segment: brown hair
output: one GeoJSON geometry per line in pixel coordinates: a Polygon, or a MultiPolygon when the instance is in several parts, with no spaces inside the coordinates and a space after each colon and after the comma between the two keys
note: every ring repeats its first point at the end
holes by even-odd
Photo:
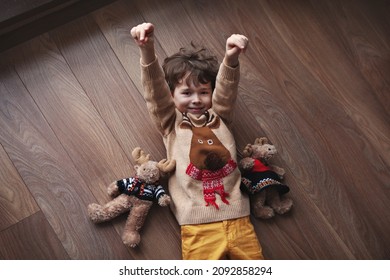
{"type": "Polygon", "coordinates": [[[218,70],[218,59],[213,55],[204,47],[198,47],[192,42],[189,48],[182,48],[176,53],[166,58],[165,59],[162,66],[165,74],[165,78],[171,91],[174,91],[175,87],[187,72],[191,73],[190,77],[192,77],[193,81],[196,85],[200,83],[204,84],[210,82],[212,90],[214,90],[216,78],[218,70]]]}

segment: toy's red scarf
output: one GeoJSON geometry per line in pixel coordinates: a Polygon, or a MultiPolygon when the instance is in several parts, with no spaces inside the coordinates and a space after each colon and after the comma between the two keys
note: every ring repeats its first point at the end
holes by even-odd
{"type": "Polygon", "coordinates": [[[229,194],[225,192],[223,183],[222,179],[232,173],[237,166],[237,164],[234,160],[230,159],[226,165],[220,169],[215,171],[207,170],[201,170],[196,167],[191,163],[188,166],[186,172],[191,178],[202,181],[203,185],[203,191],[204,199],[206,202],[206,206],[212,205],[218,209],[219,208],[216,202],[216,198],[215,193],[219,194],[222,201],[226,204],[230,204],[226,198],[229,194]]]}

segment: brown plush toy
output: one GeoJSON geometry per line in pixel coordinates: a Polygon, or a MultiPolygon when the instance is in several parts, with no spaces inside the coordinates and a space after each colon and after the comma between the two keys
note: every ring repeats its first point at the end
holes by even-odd
{"type": "Polygon", "coordinates": [[[101,223],[112,219],[130,210],[123,232],[122,237],[124,244],[130,247],[134,247],[138,245],[141,239],[139,232],[143,225],[147,215],[155,199],[160,206],[167,206],[170,202],[170,198],[165,192],[162,186],[158,184],[160,176],[175,170],[175,160],[169,160],[164,159],[159,162],[152,161],[149,154],[146,155],[142,149],[138,147],[133,150],[132,155],[137,165],[134,166],[136,172],[136,176],[116,181],[112,183],[108,186],[108,194],[114,199],[103,205],[93,203],[88,206],[88,213],[91,220],[95,223],[101,223]]]}
{"type": "Polygon", "coordinates": [[[268,160],[272,158],[277,152],[276,147],[268,143],[268,139],[264,137],[262,138],[257,138],[253,144],[248,144],[243,151],[243,159],[239,162],[239,167],[242,173],[241,190],[249,194],[251,205],[251,210],[254,216],[258,218],[268,219],[274,217],[275,213],[280,214],[287,213],[291,208],[294,202],[289,198],[284,198],[283,195],[289,191],[289,187],[281,183],[285,172],[283,168],[268,164],[268,160]]]}

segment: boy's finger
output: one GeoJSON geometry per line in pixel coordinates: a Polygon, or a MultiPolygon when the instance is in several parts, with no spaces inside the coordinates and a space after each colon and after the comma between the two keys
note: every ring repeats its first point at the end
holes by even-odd
{"type": "Polygon", "coordinates": [[[139,39],[140,41],[144,41],[145,37],[145,30],[143,29],[141,29],[139,33],[139,39]]]}
{"type": "Polygon", "coordinates": [[[131,36],[135,39],[137,39],[136,28],[137,27],[133,27],[130,32],[131,36]]]}
{"type": "Polygon", "coordinates": [[[150,23],[149,23],[144,27],[145,35],[147,35],[152,34],[154,30],[154,26],[150,23]]]}

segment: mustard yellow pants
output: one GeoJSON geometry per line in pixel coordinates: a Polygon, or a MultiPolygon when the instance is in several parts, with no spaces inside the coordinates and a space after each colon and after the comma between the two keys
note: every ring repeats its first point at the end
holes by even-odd
{"type": "Polygon", "coordinates": [[[258,240],[249,216],[241,218],[206,224],[188,225],[181,226],[182,244],[182,256],[184,260],[207,260],[230,259],[245,260],[264,259],[261,246],[258,240]]]}

